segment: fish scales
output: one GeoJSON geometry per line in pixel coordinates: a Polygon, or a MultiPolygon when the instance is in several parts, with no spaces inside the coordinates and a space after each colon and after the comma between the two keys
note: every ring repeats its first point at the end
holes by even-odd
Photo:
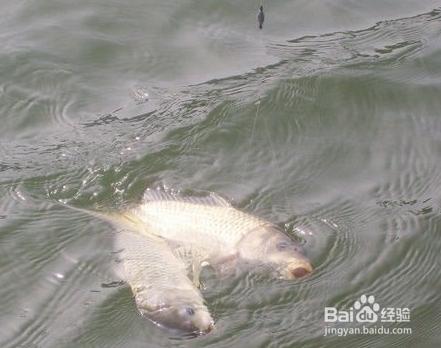
{"type": "Polygon", "coordinates": [[[118,233],[115,244],[117,248],[122,248],[121,256],[123,261],[125,278],[134,291],[134,292],[145,291],[161,292],[163,290],[172,288],[193,287],[190,281],[186,275],[186,267],[184,263],[175,257],[165,241],[153,236],[141,236],[128,232],[118,233]]]}
{"type": "Polygon", "coordinates": [[[210,248],[234,248],[241,239],[248,232],[260,226],[271,225],[266,221],[242,212],[232,207],[214,206],[175,201],[158,201],[154,202],[148,202],[135,209],[131,210],[129,214],[132,214],[144,222],[147,226],[146,230],[151,233],[167,238],[175,240],[183,240],[210,248]]]}

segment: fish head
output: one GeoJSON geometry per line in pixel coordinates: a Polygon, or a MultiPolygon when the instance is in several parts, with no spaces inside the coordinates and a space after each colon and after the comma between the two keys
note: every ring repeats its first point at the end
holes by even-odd
{"type": "Polygon", "coordinates": [[[209,333],[213,329],[214,323],[212,318],[207,309],[203,307],[201,308],[191,304],[183,304],[181,305],[165,306],[159,309],[150,315],[151,319],[162,326],[175,330],[188,335],[201,335],[209,333]]]}
{"type": "Polygon", "coordinates": [[[191,301],[193,299],[178,295],[171,298],[162,298],[161,302],[152,308],[151,304],[144,308],[137,300],[138,308],[143,316],[145,316],[160,326],[188,335],[195,336],[209,333],[214,328],[214,321],[206,306],[198,301],[191,301]]]}
{"type": "Polygon", "coordinates": [[[304,277],[312,272],[313,268],[309,259],[305,255],[305,253],[301,245],[297,242],[293,240],[283,233],[278,233],[271,236],[271,238],[267,241],[265,251],[268,259],[275,265],[278,272],[283,279],[296,279],[304,277]]]}
{"type": "Polygon", "coordinates": [[[311,262],[306,256],[302,246],[283,232],[271,226],[272,227],[262,227],[250,233],[240,244],[241,254],[246,259],[255,259],[269,265],[274,266],[279,276],[283,279],[296,279],[304,277],[311,273],[313,269],[311,262]]]}

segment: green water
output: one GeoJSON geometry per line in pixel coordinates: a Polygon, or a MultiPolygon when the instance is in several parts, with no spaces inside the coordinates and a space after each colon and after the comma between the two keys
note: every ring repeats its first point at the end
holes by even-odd
{"type": "Polygon", "coordinates": [[[256,17],[259,1],[54,1],[3,1],[0,61],[0,347],[441,347],[441,264],[441,2],[408,0],[264,1],[266,20],[262,31],[257,30],[256,17]],[[275,222],[302,242],[316,269],[307,280],[290,282],[272,279],[257,272],[220,280],[209,271],[203,272],[203,294],[216,321],[216,330],[207,336],[181,341],[138,315],[128,287],[120,284],[113,270],[118,260],[110,225],[66,206],[113,209],[138,200],[145,188],[159,185],[182,190],[207,190],[222,194],[243,210],[275,222]],[[373,295],[381,307],[410,308],[409,323],[385,323],[387,328],[411,328],[412,333],[392,335],[374,334],[324,337],[325,327],[362,327],[360,323],[334,325],[324,321],[325,306],[348,310],[362,294],[373,295]]]}

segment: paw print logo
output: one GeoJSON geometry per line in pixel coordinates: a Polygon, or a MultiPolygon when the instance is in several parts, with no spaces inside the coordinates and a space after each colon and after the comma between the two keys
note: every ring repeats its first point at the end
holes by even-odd
{"type": "Polygon", "coordinates": [[[372,294],[368,297],[363,294],[360,298],[360,300],[357,300],[354,304],[354,308],[357,312],[355,317],[357,322],[361,322],[361,323],[365,322],[372,323],[377,322],[378,318],[378,314],[377,313],[380,309],[379,304],[375,302],[375,298],[372,294]]]}

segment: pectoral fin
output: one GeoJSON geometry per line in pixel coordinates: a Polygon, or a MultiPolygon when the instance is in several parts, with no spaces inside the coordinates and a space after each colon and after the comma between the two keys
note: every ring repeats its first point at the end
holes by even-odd
{"type": "Polygon", "coordinates": [[[198,288],[202,287],[201,286],[200,279],[200,275],[202,267],[200,260],[196,259],[194,259],[192,264],[192,268],[193,284],[198,288]]]}
{"type": "Polygon", "coordinates": [[[189,278],[192,279],[193,283],[197,288],[201,288],[202,285],[200,279],[200,275],[203,267],[209,264],[206,260],[208,259],[209,255],[203,250],[193,245],[184,245],[180,242],[177,242],[172,240],[168,240],[167,242],[171,249],[178,259],[185,263],[188,269],[189,278]]]}
{"type": "Polygon", "coordinates": [[[237,254],[233,254],[231,255],[226,257],[218,260],[214,263],[211,265],[215,271],[218,277],[227,277],[232,275],[236,273],[239,260],[238,256],[237,254]]]}

